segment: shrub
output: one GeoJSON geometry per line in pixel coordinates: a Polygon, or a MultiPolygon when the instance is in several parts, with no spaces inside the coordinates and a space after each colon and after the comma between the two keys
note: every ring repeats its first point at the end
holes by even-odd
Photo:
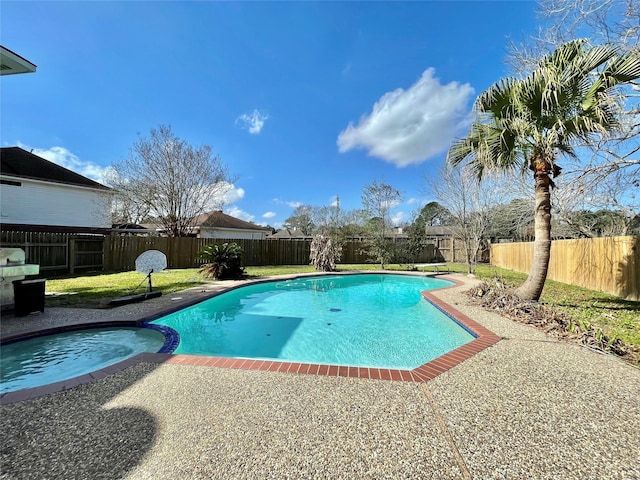
{"type": "Polygon", "coordinates": [[[322,271],[329,272],[335,270],[336,263],[340,258],[342,254],[342,245],[336,242],[329,237],[322,235],[316,235],[311,242],[310,251],[310,256],[311,264],[314,265],[317,271],[322,271]]]}
{"type": "Polygon", "coordinates": [[[204,247],[198,254],[199,258],[208,262],[201,267],[200,271],[206,278],[223,279],[238,279],[243,277],[244,273],[244,269],[241,265],[243,250],[237,243],[224,243],[222,244],[210,244],[204,247]]]}

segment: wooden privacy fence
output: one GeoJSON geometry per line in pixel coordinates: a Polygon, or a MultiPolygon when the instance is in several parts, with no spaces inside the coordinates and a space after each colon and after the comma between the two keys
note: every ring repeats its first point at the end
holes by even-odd
{"type": "MultiPolygon", "coordinates": [[[[607,237],[586,239],[558,240],[552,242],[549,269],[547,278],[561,282],[608,293],[629,300],[640,301],[640,237],[624,236],[626,237],[607,237]]],[[[533,257],[533,242],[518,243],[492,244],[491,249],[491,264],[499,267],[526,273],[530,270],[533,257]]]]}
{"type": "MultiPolygon", "coordinates": [[[[243,250],[243,264],[249,266],[276,265],[308,265],[311,241],[228,239],[209,239],[127,236],[114,235],[110,236],[61,233],[23,232],[9,232],[1,231],[0,246],[22,248],[25,252],[27,263],[35,263],[40,265],[41,273],[45,275],[94,271],[129,271],[135,269],[135,259],[146,250],[155,249],[163,252],[167,257],[168,268],[187,268],[196,267],[205,262],[197,259],[198,252],[207,244],[215,243],[234,242],[240,245],[243,250]]],[[[366,263],[370,261],[363,251],[364,246],[362,242],[355,241],[344,244],[341,263],[350,264],[366,263]]],[[[416,263],[426,263],[443,260],[435,245],[427,245],[420,254],[410,260],[416,263]]],[[[409,263],[402,255],[403,241],[395,241],[391,247],[396,258],[391,261],[397,263],[409,263]]]]}
{"type": "Polygon", "coordinates": [[[209,244],[231,242],[237,243],[243,250],[243,264],[249,266],[272,265],[303,265],[309,263],[309,253],[310,241],[283,241],[239,239],[202,239],[185,237],[181,238],[124,236],[110,236],[105,238],[104,244],[105,260],[105,271],[126,271],[135,269],[135,259],[143,252],[150,249],[159,250],[167,256],[167,268],[189,268],[198,266],[205,262],[197,259],[198,253],[203,247],[209,244]]]}
{"type": "MultiPolygon", "coordinates": [[[[466,253],[464,241],[451,236],[451,237],[433,239],[437,254],[440,258],[434,261],[443,261],[457,263],[466,263],[466,253]]],[[[484,244],[476,256],[475,261],[479,263],[489,263],[489,250],[484,244]]]]}
{"type": "MultiPolygon", "coordinates": [[[[189,268],[198,266],[205,262],[197,259],[198,252],[206,245],[215,243],[236,242],[243,250],[243,264],[247,266],[282,265],[308,265],[311,240],[261,240],[239,239],[210,239],[155,237],[121,236],[110,236],[104,238],[104,271],[127,271],[135,269],[135,259],[143,252],[150,249],[158,250],[166,254],[168,268],[189,268]]],[[[343,249],[343,255],[340,263],[364,263],[368,261],[367,257],[362,251],[364,245],[360,242],[347,242],[343,249]]],[[[428,263],[438,259],[433,245],[428,245],[413,261],[418,263],[428,263]]]]}
{"type": "MultiPolygon", "coordinates": [[[[402,239],[395,239],[391,244],[390,251],[391,261],[387,263],[428,263],[442,260],[437,252],[435,246],[432,244],[425,245],[421,252],[409,258],[410,254],[405,251],[406,240],[402,239]]],[[[361,241],[346,241],[343,245],[341,258],[338,263],[345,264],[358,264],[371,263],[372,259],[368,255],[365,250],[365,242],[361,241]]]]}
{"type": "Polygon", "coordinates": [[[74,273],[80,271],[101,271],[103,267],[103,235],[89,235],[62,233],[1,231],[0,236],[0,246],[7,248],[20,248],[24,250],[26,263],[39,264],[41,274],[62,273],[74,273]]]}

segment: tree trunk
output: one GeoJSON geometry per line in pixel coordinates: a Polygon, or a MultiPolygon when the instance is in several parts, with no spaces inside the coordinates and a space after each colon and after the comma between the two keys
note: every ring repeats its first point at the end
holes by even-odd
{"type": "Polygon", "coordinates": [[[467,275],[469,275],[473,274],[472,264],[471,245],[471,239],[469,238],[465,235],[464,244],[466,260],[467,268],[467,275]]]}
{"type": "Polygon", "coordinates": [[[527,279],[514,293],[524,300],[539,300],[543,289],[547,274],[550,256],[551,244],[551,203],[550,196],[551,180],[547,169],[538,169],[534,175],[535,181],[535,210],[534,227],[535,231],[534,244],[534,251],[531,269],[527,279]]]}

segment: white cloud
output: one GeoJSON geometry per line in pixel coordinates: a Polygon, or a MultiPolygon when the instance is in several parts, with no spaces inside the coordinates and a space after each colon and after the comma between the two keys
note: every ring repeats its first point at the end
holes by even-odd
{"type": "Polygon", "coordinates": [[[207,211],[218,210],[225,205],[230,205],[244,198],[245,194],[245,190],[241,188],[236,188],[234,184],[226,182],[222,182],[222,184],[213,186],[215,192],[213,196],[210,200],[206,208],[207,211]]]}
{"type": "Polygon", "coordinates": [[[250,114],[243,114],[239,116],[236,120],[236,124],[240,124],[242,128],[248,130],[250,134],[259,134],[264,126],[266,120],[269,119],[269,115],[261,112],[256,109],[250,114]]]}
{"type": "Polygon", "coordinates": [[[224,181],[225,185],[223,188],[223,200],[225,204],[231,204],[244,198],[245,194],[245,190],[242,188],[236,188],[235,185],[224,181]]]}
{"type": "Polygon", "coordinates": [[[229,215],[246,221],[251,222],[254,220],[254,216],[242,210],[236,206],[232,206],[232,207],[225,210],[225,213],[229,215]]]}
{"type": "Polygon", "coordinates": [[[64,147],[56,146],[46,149],[36,148],[32,148],[24,144],[18,143],[19,147],[45,159],[100,183],[104,183],[110,169],[110,167],[102,167],[92,162],[79,159],[76,155],[64,147]]]}
{"type": "Polygon", "coordinates": [[[410,197],[406,202],[408,205],[412,205],[420,202],[420,199],[414,197],[410,197]]]}
{"type": "Polygon", "coordinates": [[[443,86],[434,76],[435,70],[431,67],[424,72],[419,80],[406,90],[399,88],[383,95],[374,105],[370,115],[363,115],[355,127],[352,122],[338,135],[337,144],[342,153],[358,148],[366,150],[369,155],[380,158],[401,167],[422,162],[447,150],[453,137],[461,130],[469,125],[471,117],[467,104],[474,91],[470,85],[453,82],[443,86]]]}
{"type": "Polygon", "coordinates": [[[296,208],[303,205],[303,203],[302,202],[294,201],[286,201],[279,198],[275,198],[274,197],[273,202],[279,205],[285,205],[291,208],[296,208]]]}
{"type": "Polygon", "coordinates": [[[391,217],[391,221],[394,226],[398,226],[403,220],[405,216],[405,213],[401,211],[402,212],[397,212],[391,217]]]}
{"type": "Polygon", "coordinates": [[[257,222],[256,224],[260,226],[266,227],[267,226],[271,227],[277,230],[283,228],[283,223],[281,222],[276,222],[272,224],[262,221],[264,222],[257,222]]]}
{"type": "Polygon", "coordinates": [[[276,213],[271,211],[268,211],[261,216],[264,218],[272,218],[276,216],[276,213]]]}

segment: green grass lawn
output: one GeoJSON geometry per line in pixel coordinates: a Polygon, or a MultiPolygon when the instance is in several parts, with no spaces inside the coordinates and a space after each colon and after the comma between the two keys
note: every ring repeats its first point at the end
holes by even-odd
{"type": "MultiPolygon", "coordinates": [[[[98,308],[103,307],[112,299],[134,293],[142,293],[146,291],[147,285],[146,276],[133,270],[129,272],[97,274],[80,276],[67,276],[48,279],[46,283],[46,305],[58,307],[77,307],[98,308]]],[[[197,267],[192,269],[184,269],[168,270],[152,275],[152,285],[154,290],[167,294],[197,286],[209,282],[199,274],[197,267]]]]}
{"type": "MultiPolygon", "coordinates": [[[[625,342],[640,347],[640,302],[627,301],[610,295],[547,280],[540,302],[559,309],[571,315],[575,322],[587,322],[594,327],[599,328],[609,337],[619,338],[625,342]]],[[[47,297],[46,306],[90,307],[104,307],[110,299],[130,294],[139,284],[138,293],[145,291],[144,275],[136,272],[89,275],[48,279],[46,285],[47,297]]],[[[154,290],[167,294],[209,282],[200,275],[197,268],[165,271],[152,276],[154,290]]],[[[476,270],[476,276],[481,279],[491,280],[497,275],[508,285],[516,286],[523,282],[527,275],[486,265],[479,265],[476,270]]],[[[314,267],[310,266],[280,266],[246,267],[248,277],[254,277],[315,272],[314,267]]],[[[365,270],[379,270],[379,264],[361,264],[359,265],[338,265],[338,271],[365,270]]],[[[452,272],[466,273],[466,266],[461,264],[448,264],[452,272]]],[[[407,270],[407,265],[387,265],[387,270],[407,270]]]]}
{"type": "MultiPolygon", "coordinates": [[[[640,347],[640,302],[629,301],[604,293],[595,291],[550,280],[546,280],[540,302],[562,311],[570,315],[576,323],[589,324],[602,330],[604,334],[613,339],[619,338],[626,343],[640,347]]],[[[525,281],[527,274],[502,269],[486,265],[479,265],[476,271],[476,276],[481,279],[489,281],[498,276],[509,286],[517,286],[525,281]]],[[[450,264],[451,271],[466,273],[466,265],[450,264]]]]}

